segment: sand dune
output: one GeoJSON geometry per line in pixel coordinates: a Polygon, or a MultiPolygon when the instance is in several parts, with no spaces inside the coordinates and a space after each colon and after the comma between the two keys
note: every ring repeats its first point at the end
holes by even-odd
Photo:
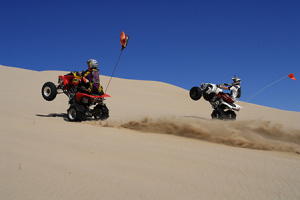
{"type": "MultiPolygon", "coordinates": [[[[0,65],[0,72],[3,76],[0,80],[0,118],[1,122],[0,135],[0,199],[299,199],[300,135],[300,113],[275,109],[243,102],[238,102],[243,108],[238,114],[237,121],[231,122],[210,120],[212,109],[205,100],[193,101],[189,98],[188,91],[166,83],[113,78],[107,91],[112,96],[106,100],[110,113],[110,118],[105,121],[89,121],[72,123],[66,119],[66,111],[69,107],[66,95],[61,94],[52,102],[45,101],[41,95],[41,86],[48,81],[56,82],[58,76],[68,73],[61,71],[47,71],[39,72],[0,65]]],[[[101,82],[105,88],[110,77],[101,76],[101,82]]]]}

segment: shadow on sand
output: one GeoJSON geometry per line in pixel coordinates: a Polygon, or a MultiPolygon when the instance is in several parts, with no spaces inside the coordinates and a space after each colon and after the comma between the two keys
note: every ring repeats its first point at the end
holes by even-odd
{"type": "Polygon", "coordinates": [[[188,118],[192,118],[206,120],[212,120],[210,119],[197,116],[182,116],[180,117],[188,118]]]}
{"type": "MultiPolygon", "coordinates": [[[[36,116],[43,117],[59,117],[64,119],[65,121],[70,122],[66,113],[59,113],[61,114],[57,113],[51,113],[47,115],[37,114],[36,115],[36,116]]],[[[82,121],[98,121],[92,118],[88,118],[82,121]]]]}
{"type": "Polygon", "coordinates": [[[61,114],[57,113],[51,113],[47,115],[36,114],[36,116],[43,117],[60,117],[64,119],[65,121],[69,121],[66,113],[59,113],[61,114]]]}

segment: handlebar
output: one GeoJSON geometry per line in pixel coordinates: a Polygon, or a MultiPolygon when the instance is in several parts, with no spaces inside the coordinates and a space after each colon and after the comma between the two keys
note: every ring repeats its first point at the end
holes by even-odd
{"type": "Polygon", "coordinates": [[[229,84],[227,83],[222,83],[219,85],[229,86],[229,84]]]}

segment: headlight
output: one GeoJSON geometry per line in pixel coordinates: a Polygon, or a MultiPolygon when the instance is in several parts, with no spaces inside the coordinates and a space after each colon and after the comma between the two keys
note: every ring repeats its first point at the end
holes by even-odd
{"type": "Polygon", "coordinates": [[[101,105],[106,105],[105,100],[106,99],[97,99],[96,102],[101,105]]]}

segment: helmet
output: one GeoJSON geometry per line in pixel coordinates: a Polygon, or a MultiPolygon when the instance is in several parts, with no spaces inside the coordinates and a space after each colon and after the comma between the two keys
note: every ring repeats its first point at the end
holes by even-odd
{"type": "Polygon", "coordinates": [[[241,84],[241,79],[237,77],[236,76],[235,74],[233,79],[232,77],[231,79],[233,80],[233,84],[231,85],[237,85],[241,84]]]}
{"type": "Polygon", "coordinates": [[[97,68],[98,67],[98,63],[97,60],[93,59],[89,59],[87,62],[88,67],[89,69],[93,68],[97,68]]]}
{"type": "Polygon", "coordinates": [[[208,86],[208,84],[206,83],[202,83],[200,87],[202,89],[200,90],[205,90],[208,86]]]}

